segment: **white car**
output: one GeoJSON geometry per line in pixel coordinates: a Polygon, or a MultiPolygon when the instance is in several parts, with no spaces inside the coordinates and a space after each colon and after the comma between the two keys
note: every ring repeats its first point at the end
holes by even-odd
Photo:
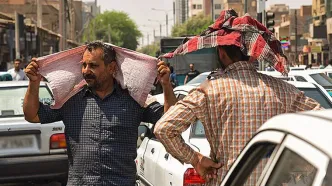
{"type": "Polygon", "coordinates": [[[275,77],[281,79],[288,81],[307,82],[309,82],[317,84],[321,86],[325,89],[326,89],[329,95],[332,96],[332,79],[328,76],[330,76],[330,72],[332,76],[332,71],[330,71],[323,69],[319,69],[317,70],[316,70],[294,71],[290,72],[287,77],[281,75],[281,73],[275,71],[271,72],[265,71],[260,71],[260,73],[261,73],[275,77]]]}
{"type": "MultiPolygon", "coordinates": [[[[138,177],[137,185],[160,186],[187,186],[196,184],[197,185],[203,184],[205,182],[200,178],[191,165],[181,163],[169,154],[164,147],[154,136],[152,132],[147,125],[141,125],[140,128],[141,133],[139,135],[141,138],[142,142],[137,151],[136,166],[137,164],[137,179],[138,177]]],[[[198,121],[192,125],[184,132],[182,134],[184,141],[196,150],[206,156],[209,156],[210,152],[210,147],[205,135],[204,127],[200,121],[198,121]]],[[[332,108],[332,99],[324,89],[311,83],[305,82],[289,82],[301,90],[308,96],[313,98],[319,102],[324,108],[332,108]]],[[[190,84],[190,81],[188,84],[174,88],[174,92],[178,99],[182,99],[187,95],[189,91],[197,87],[201,83],[190,84]]],[[[163,105],[163,95],[156,95],[157,100],[163,105]]],[[[204,77],[203,82],[209,74],[202,73],[204,77]]]]}
{"type": "Polygon", "coordinates": [[[255,185],[265,186],[328,186],[332,185],[332,136],[330,131],[332,130],[332,109],[321,111],[313,111],[290,114],[284,114],[273,117],[264,124],[253,137],[242,151],[232,166],[223,180],[221,186],[230,186],[253,185],[249,183],[255,183],[255,185]]]}
{"type": "MultiPolygon", "coordinates": [[[[66,151],[66,144],[64,132],[65,125],[61,122],[46,124],[30,123],[25,120],[22,107],[24,98],[28,85],[28,81],[7,81],[5,82],[0,82],[0,166],[2,171],[0,171],[0,183],[19,182],[25,182],[30,181],[34,182],[45,181],[58,181],[66,185],[68,170],[68,159],[66,151]]],[[[41,83],[39,91],[39,99],[46,104],[52,102],[52,95],[45,83],[41,83]]]]}
{"type": "Polygon", "coordinates": [[[318,70],[314,70],[298,71],[294,71],[289,73],[289,75],[294,76],[296,81],[307,82],[316,83],[320,85],[327,90],[330,95],[332,96],[332,79],[328,76],[326,74],[323,68],[318,70]]]}

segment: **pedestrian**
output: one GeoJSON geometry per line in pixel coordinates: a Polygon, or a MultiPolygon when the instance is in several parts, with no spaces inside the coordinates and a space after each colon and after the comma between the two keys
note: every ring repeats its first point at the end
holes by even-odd
{"type": "Polygon", "coordinates": [[[14,68],[10,69],[7,71],[12,77],[13,81],[27,80],[28,79],[25,73],[21,68],[22,60],[20,59],[15,59],[14,62],[14,68]]]}
{"type": "Polygon", "coordinates": [[[127,89],[122,89],[119,83],[113,78],[116,68],[116,55],[112,46],[99,42],[93,42],[88,44],[83,55],[82,64],[82,74],[87,83],[87,85],[71,98],[59,109],[50,109],[50,107],[39,102],[38,98],[39,84],[41,79],[35,57],[26,68],[26,73],[30,80],[28,89],[25,96],[23,108],[26,120],[33,123],[39,122],[43,124],[62,120],[65,126],[65,133],[67,145],[69,166],[68,185],[73,185],[77,186],[86,185],[99,185],[116,186],[129,185],[134,186],[135,182],[136,172],[135,160],[136,156],[136,145],[139,122],[156,123],[167,109],[177,101],[173,91],[169,78],[170,73],[164,62],[158,62],[159,81],[162,85],[165,96],[165,103],[162,107],[157,101],[142,107],[131,97],[127,89]]]}
{"type": "Polygon", "coordinates": [[[332,60],[331,58],[328,62],[328,65],[324,68],[327,69],[332,69],[332,60]]]}
{"type": "Polygon", "coordinates": [[[184,84],[188,83],[188,82],[200,74],[201,73],[194,68],[194,64],[191,63],[189,66],[190,70],[186,75],[184,82],[184,84]]]}
{"type": "MultiPolygon", "coordinates": [[[[305,96],[302,92],[292,85],[276,78],[257,72],[251,58],[261,59],[272,62],[276,62],[275,69],[284,73],[286,68],[282,64],[285,59],[281,49],[280,42],[275,42],[273,36],[267,41],[260,34],[264,31],[264,37],[268,38],[273,34],[250,16],[238,17],[234,10],[221,11],[221,16],[213,26],[206,32],[213,35],[217,41],[208,41],[211,43],[218,42],[217,50],[219,62],[224,71],[219,77],[208,80],[192,91],[182,100],[172,107],[156,124],[154,133],[170,154],[181,162],[191,164],[200,175],[207,181],[206,185],[220,185],[223,178],[241,151],[260,126],[270,118],[276,115],[288,112],[321,109],[319,103],[312,99],[305,96]],[[210,146],[210,157],[207,157],[196,151],[183,140],[181,134],[197,120],[201,121],[205,130],[205,134],[210,146]],[[243,46],[249,47],[245,50],[241,50],[243,46]],[[219,38],[216,33],[220,34],[219,38]],[[207,32],[211,30],[215,32],[207,32]]],[[[193,43],[186,43],[186,46],[190,46],[194,43],[198,46],[205,46],[206,43],[196,43],[204,40],[199,38],[192,38],[193,43]]],[[[185,47],[182,51],[189,51],[185,47]]],[[[201,35],[205,38],[210,35],[201,35]]]]}
{"type": "Polygon", "coordinates": [[[170,80],[173,87],[174,88],[178,86],[178,81],[177,80],[176,73],[174,71],[174,67],[172,66],[168,67],[170,68],[170,80]]]}

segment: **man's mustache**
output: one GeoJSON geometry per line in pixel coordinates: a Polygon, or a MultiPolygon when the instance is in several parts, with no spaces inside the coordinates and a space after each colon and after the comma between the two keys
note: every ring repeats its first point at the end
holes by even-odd
{"type": "Polygon", "coordinates": [[[91,74],[83,74],[84,79],[94,79],[97,77],[95,75],[91,74]]]}

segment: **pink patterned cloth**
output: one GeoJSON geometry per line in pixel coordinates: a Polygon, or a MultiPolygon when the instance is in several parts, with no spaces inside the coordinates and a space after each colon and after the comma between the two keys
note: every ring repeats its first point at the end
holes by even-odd
{"type": "MultiPolygon", "coordinates": [[[[37,59],[37,63],[39,66],[39,73],[48,80],[48,84],[54,96],[54,102],[50,108],[59,109],[70,98],[81,90],[86,83],[81,72],[81,60],[86,47],[87,46],[83,45],[72,49],[41,57],[37,59]]],[[[123,89],[127,89],[132,97],[143,107],[157,75],[157,58],[156,58],[130,50],[109,44],[113,47],[116,53],[117,65],[118,69],[115,75],[115,78],[123,89]]]]}

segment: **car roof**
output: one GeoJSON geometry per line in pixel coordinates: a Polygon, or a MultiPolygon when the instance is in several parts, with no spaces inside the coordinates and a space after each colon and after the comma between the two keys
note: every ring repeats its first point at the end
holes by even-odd
{"type": "Polygon", "coordinates": [[[211,73],[211,71],[207,72],[204,72],[198,75],[210,75],[211,73]]]}
{"type": "MultiPolygon", "coordinates": [[[[288,81],[286,82],[293,85],[297,88],[311,88],[315,89],[317,88],[313,83],[307,82],[300,82],[292,81],[288,81]]],[[[174,92],[181,91],[190,92],[192,89],[196,88],[201,84],[197,83],[199,84],[183,85],[179,86],[175,88],[174,87],[174,92]]],[[[164,97],[162,93],[160,94],[154,95],[158,102],[162,104],[164,103],[164,97]]]]}
{"type": "Polygon", "coordinates": [[[174,88],[174,91],[184,91],[188,92],[195,88],[196,88],[201,84],[199,83],[195,84],[185,85],[178,86],[174,88]]]}
{"type": "Polygon", "coordinates": [[[306,141],[315,146],[324,152],[332,159],[332,150],[331,146],[332,142],[332,137],[331,133],[332,129],[332,109],[326,109],[328,110],[315,111],[311,111],[295,113],[291,113],[278,115],[270,119],[264,124],[261,127],[258,131],[272,130],[276,130],[291,134],[300,138],[306,141]]]}
{"type": "MultiPolygon", "coordinates": [[[[25,80],[21,81],[0,81],[0,87],[16,87],[27,86],[29,85],[29,81],[28,80],[25,80]]],[[[45,86],[45,82],[41,82],[41,85],[44,86],[45,86]]]]}
{"type": "Polygon", "coordinates": [[[297,88],[317,88],[313,83],[307,82],[292,81],[288,81],[286,82],[293,85],[297,88]]]}
{"type": "Polygon", "coordinates": [[[312,70],[297,71],[293,71],[289,72],[290,75],[294,75],[298,74],[305,75],[314,74],[327,72],[323,70],[325,69],[310,69],[312,70]]]}

